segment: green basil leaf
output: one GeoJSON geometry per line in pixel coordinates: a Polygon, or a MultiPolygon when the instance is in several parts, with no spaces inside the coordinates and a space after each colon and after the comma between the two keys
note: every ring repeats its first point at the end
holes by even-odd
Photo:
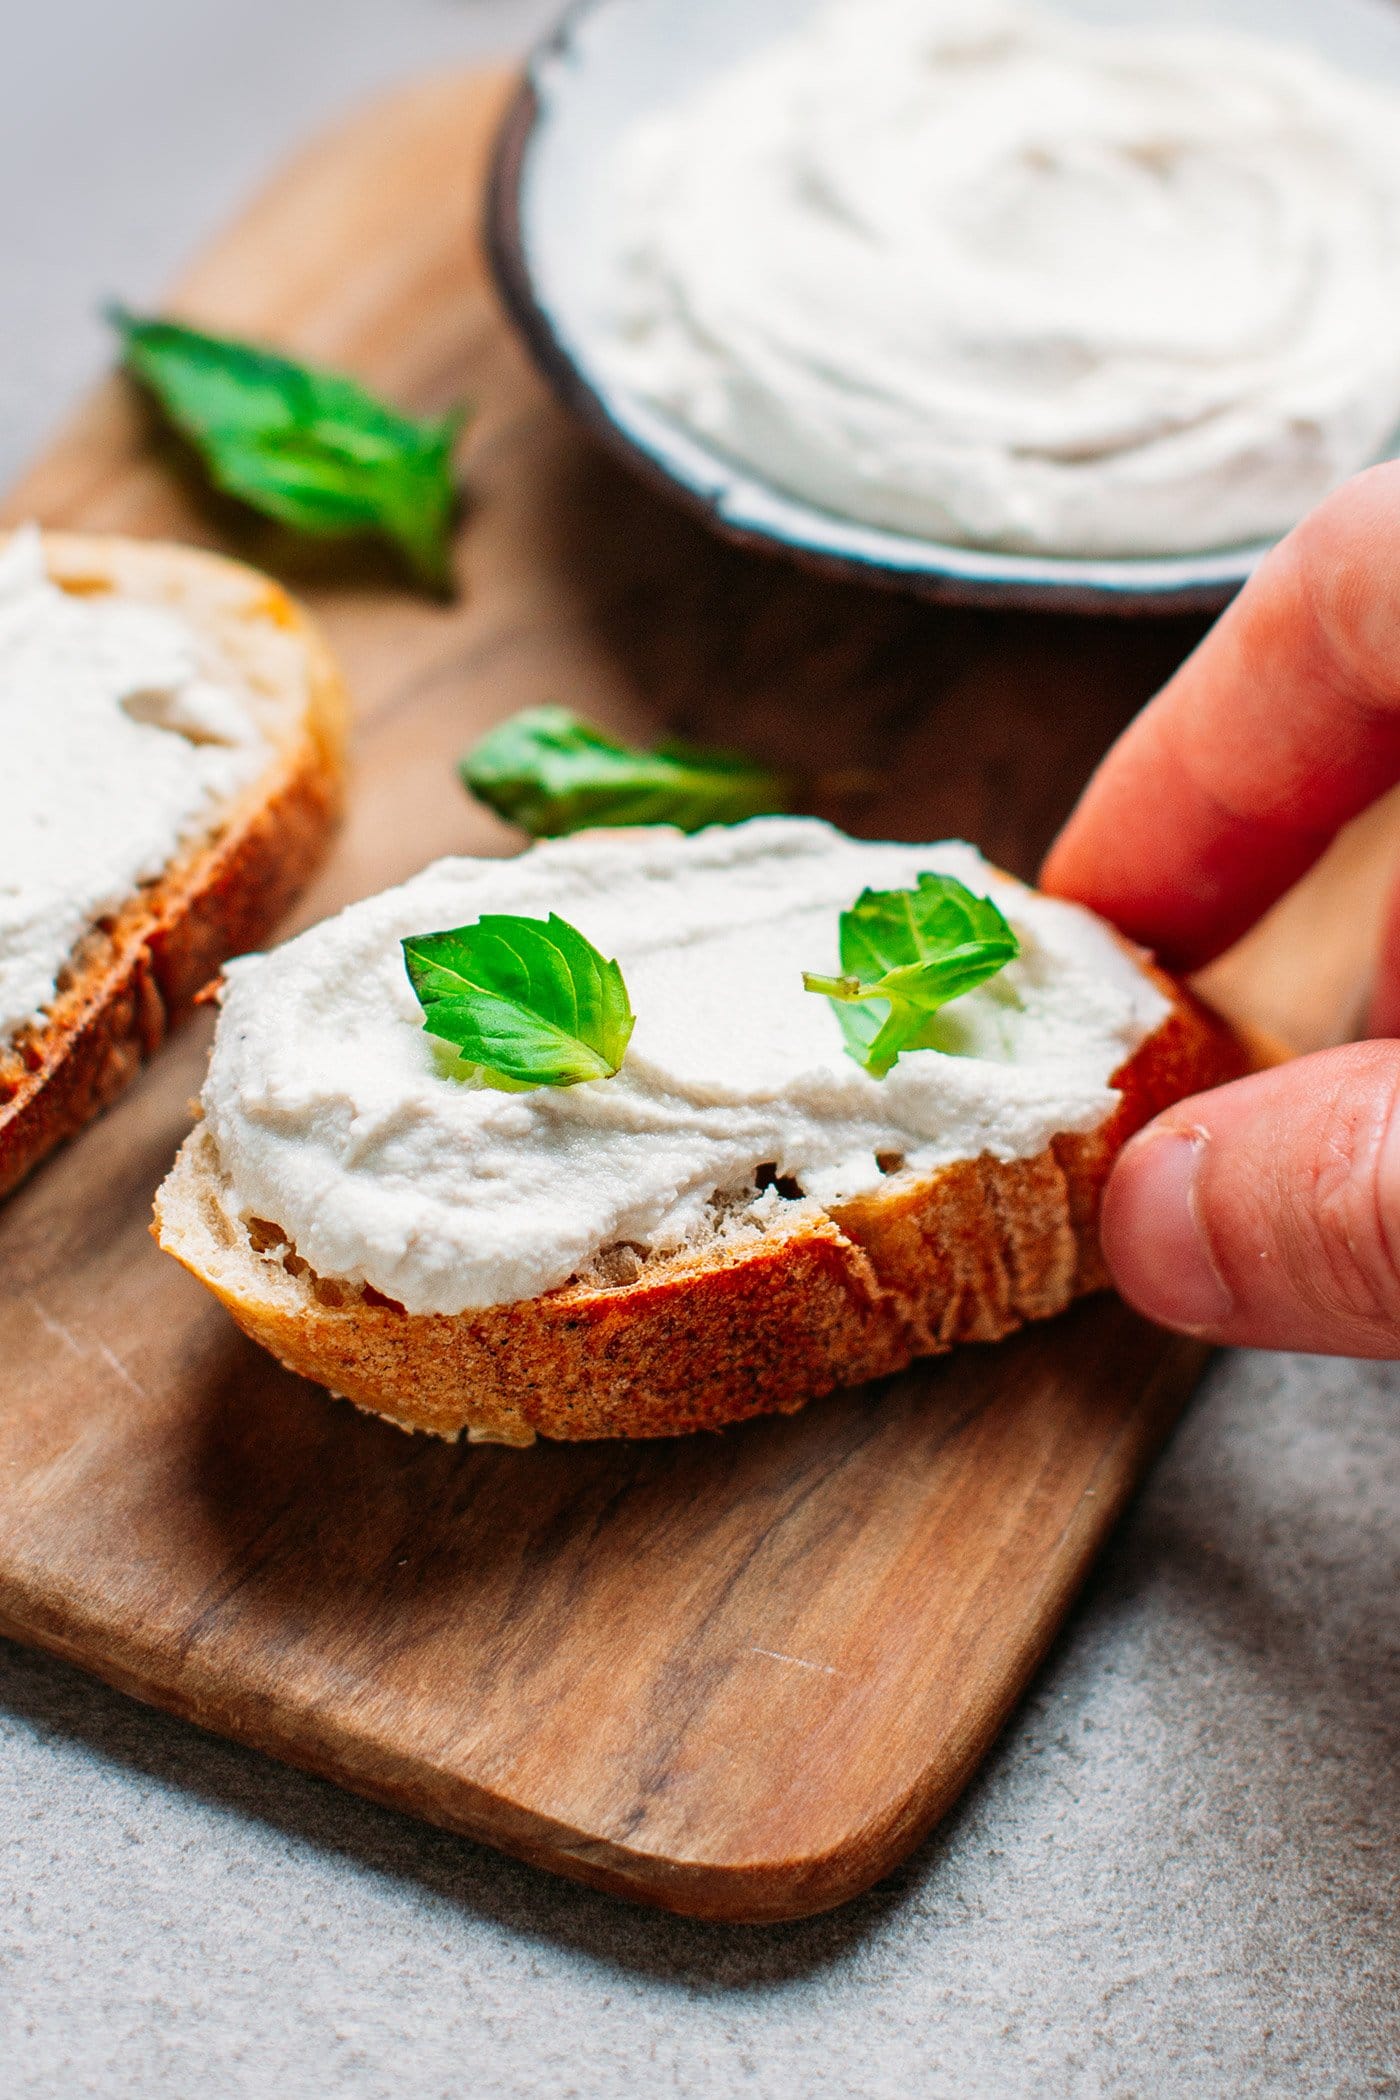
{"type": "Polygon", "coordinates": [[[543,706],[522,711],[493,730],[460,761],[460,775],[471,794],[534,837],[559,836],[590,826],[672,824],[685,831],[793,809],[797,792],[796,778],[764,767],[741,755],[670,741],[649,752],[632,749],[597,730],[560,706],[543,706]]]}
{"type": "Polygon", "coordinates": [[[515,1087],[568,1086],[614,1075],[620,1069],[635,1022],[618,962],[606,959],[574,928],[553,913],[547,921],[509,915],[486,915],[470,926],[403,940],[406,970],[424,1011],[427,1032],[453,1045],[487,1084],[515,1087]]]}
{"type": "Polygon", "coordinates": [[[294,530],[324,538],[366,533],[386,538],[401,551],[417,579],[437,591],[451,588],[450,535],[456,500],[452,471],[452,451],[465,419],[464,411],[422,422],[400,415],[347,377],[300,364],[274,352],[160,319],[144,319],[112,307],[109,317],[122,338],[125,368],[150,391],[173,426],[194,445],[214,486],[294,530]]]}
{"type": "Polygon", "coordinates": [[[937,1047],[929,1025],[940,1008],[994,976],[1020,953],[1017,938],[997,906],[950,876],[923,872],[914,890],[865,891],[840,920],[840,977],[804,973],[805,989],[829,997],[842,1028],[847,1053],[875,1077],[883,1078],[906,1050],[937,1047]]]}

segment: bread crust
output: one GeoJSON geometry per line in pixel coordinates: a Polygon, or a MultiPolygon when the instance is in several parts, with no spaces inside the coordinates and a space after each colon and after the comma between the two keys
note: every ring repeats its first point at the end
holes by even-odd
{"type": "Polygon", "coordinates": [[[228,646],[270,666],[293,663],[304,690],[263,774],[232,803],[214,835],[174,861],[157,881],[141,889],[113,921],[89,935],[43,1022],[0,1049],[0,1197],[8,1193],[49,1151],[92,1119],[128,1084],[229,956],[260,944],[274,928],[323,856],[342,809],[348,706],[340,673],[316,626],[279,585],[244,565],[191,547],[45,532],[48,572],[63,588],[85,595],[112,592],[166,605],[200,627],[213,622],[228,646]]]}
{"type": "Polygon", "coordinates": [[[526,1301],[452,1315],[413,1315],[376,1293],[316,1278],[271,1221],[247,1229],[221,1200],[222,1172],[211,1136],[197,1127],[156,1201],[158,1241],[221,1299],[241,1328],[292,1370],[407,1428],[507,1441],[658,1436],[723,1426],[763,1412],[791,1412],[834,1387],[880,1376],[963,1341],[997,1339],[1029,1320],[1049,1317],[1107,1281],[1096,1238],[1100,1197],[1112,1161],[1128,1137],[1170,1101],[1238,1075],[1258,1061],[1235,1032],[1168,977],[1146,965],[1173,1011],[1113,1079],[1122,1096],[1114,1115],[1091,1135],[1059,1137],[1035,1159],[1001,1162],[983,1156],[927,1175],[897,1171],[876,1191],[828,1211],[808,1199],[791,1203],[791,1218],[756,1236],[646,1261],[633,1281],[612,1285],[578,1281],[526,1301]]]}

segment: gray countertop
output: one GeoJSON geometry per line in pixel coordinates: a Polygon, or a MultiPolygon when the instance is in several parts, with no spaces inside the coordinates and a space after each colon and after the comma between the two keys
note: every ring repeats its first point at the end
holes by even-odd
{"type": "MultiPolygon", "coordinates": [[[[1400,1818],[1400,1373],[1388,1366],[1239,1356],[1219,1362],[1012,1726],[958,1811],[889,1884],[839,1914],[789,1928],[735,1932],[665,1920],[578,1890],[351,1798],[139,1707],[47,1659],[0,1644],[0,2082],[7,2095],[493,2096],[696,2095],[1143,2096],[1400,2094],[1400,1818]]],[[[93,307],[104,293],[147,299],[289,144],[361,93],[425,66],[518,45],[550,12],[536,0],[52,0],[9,24],[0,86],[0,467],[10,476],[107,356],[93,307]]]]}

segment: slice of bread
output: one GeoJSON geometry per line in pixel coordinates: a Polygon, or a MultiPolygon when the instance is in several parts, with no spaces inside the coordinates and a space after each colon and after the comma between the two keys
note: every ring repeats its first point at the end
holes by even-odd
{"type": "Polygon", "coordinates": [[[752,1220],[730,1199],[683,1252],[646,1256],[629,1246],[601,1250],[588,1272],[536,1298],[453,1315],[412,1314],[374,1290],[317,1277],[274,1220],[240,1220],[212,1136],[201,1126],[189,1137],[157,1200],[155,1235],[283,1365],[408,1428],[505,1442],[667,1434],[717,1427],[763,1412],[791,1411],[835,1387],[883,1375],[962,1341],[997,1339],[1029,1320],[1052,1316],[1107,1281],[1096,1241],[1099,1201],[1111,1162],[1129,1135],[1169,1102],[1239,1074],[1256,1060],[1233,1031],[1163,974],[1143,965],[1172,1004],[1169,1016],[1114,1077],[1121,1104],[1097,1131],[1057,1138],[1039,1157],[1002,1163],[986,1156],[922,1175],[891,1165],[878,1191],[828,1210],[800,1195],[752,1220]]]}
{"type": "Polygon", "coordinates": [[[229,680],[257,692],[272,751],[263,773],[228,804],[212,830],[80,942],[43,1017],[0,1045],[0,1196],[10,1191],[43,1156],[100,1112],[129,1081],[230,955],[258,945],[276,925],[323,854],[341,810],[347,707],[339,672],[316,627],[276,583],[241,564],[184,546],[48,533],[42,538],[49,576],[66,591],[86,597],[111,594],[173,610],[196,629],[209,658],[229,680]]]}

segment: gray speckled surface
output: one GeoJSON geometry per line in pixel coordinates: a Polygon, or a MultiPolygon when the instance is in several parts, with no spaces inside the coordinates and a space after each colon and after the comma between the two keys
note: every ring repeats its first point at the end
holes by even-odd
{"type": "MultiPolygon", "coordinates": [[[[0,2088],[8,2095],[490,2096],[697,2095],[1141,2096],[1400,2094],[1400,1370],[1305,1360],[1240,1358],[1220,1362],[1008,1734],[957,1814],[888,1886],[836,1916],[774,1931],[729,1932],[657,1918],[558,1883],[146,1712],[61,1666],[0,1644],[0,2088]]],[[[506,0],[56,0],[8,28],[0,100],[0,466],[12,473],[105,354],[90,312],[99,292],[145,297],[305,126],[381,80],[523,38],[547,9],[506,0]]]]}

